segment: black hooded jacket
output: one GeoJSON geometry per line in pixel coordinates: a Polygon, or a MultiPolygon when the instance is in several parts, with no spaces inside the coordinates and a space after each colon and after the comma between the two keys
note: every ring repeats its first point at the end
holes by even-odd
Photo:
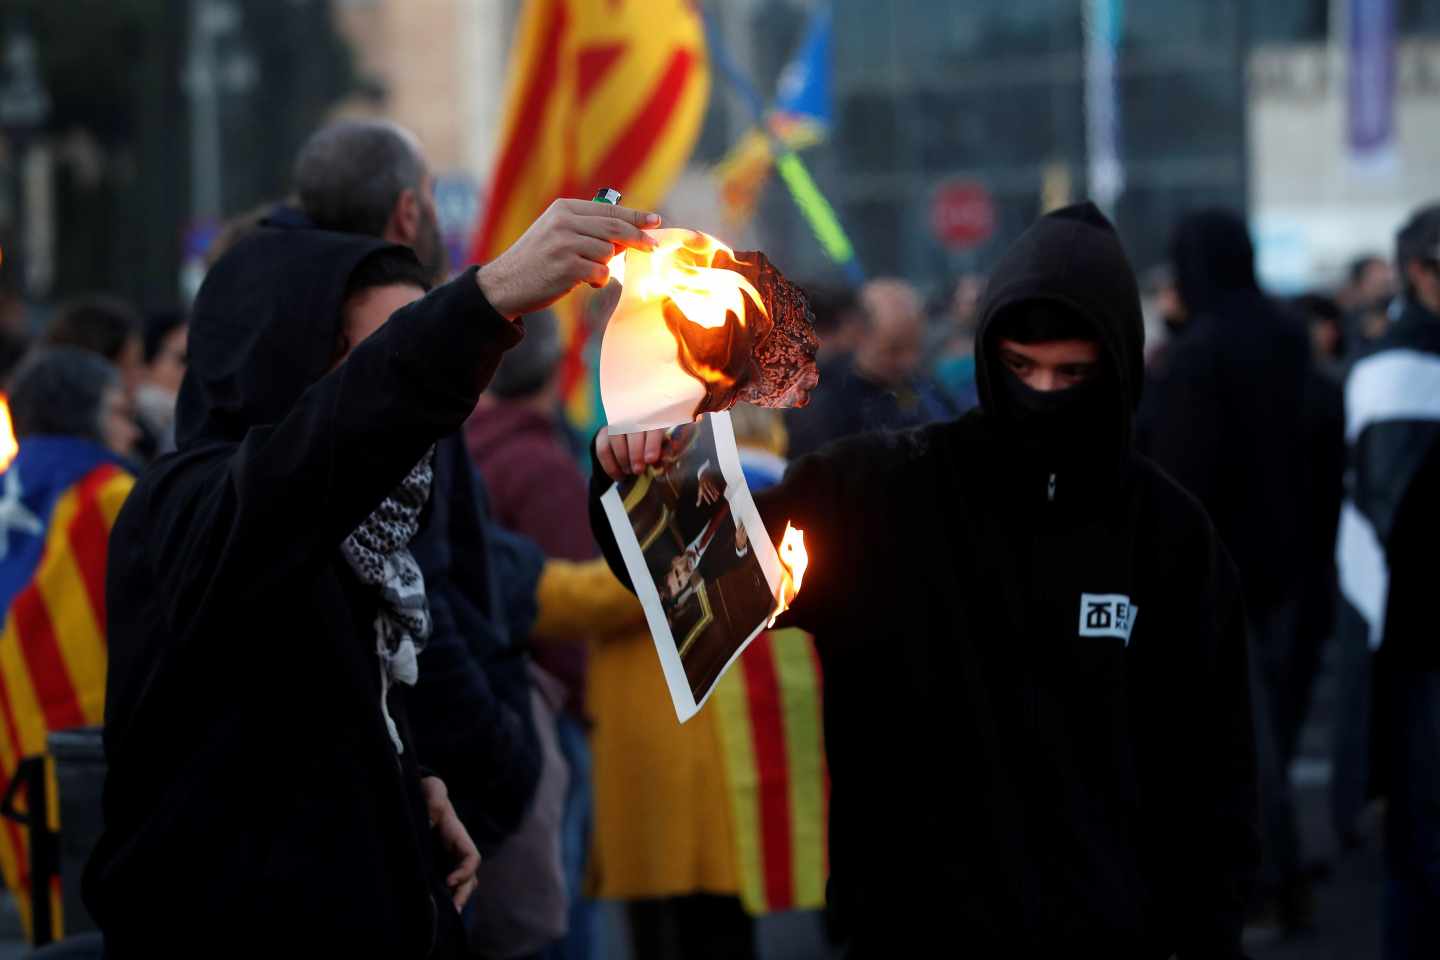
{"type": "Polygon", "coordinates": [[[451,921],[423,804],[403,685],[392,691],[389,705],[408,749],[398,756],[383,724],[373,629],[378,597],[352,574],[338,548],[438,439],[459,429],[507,348],[523,334],[488,306],[471,271],[398,312],[333,371],[344,291],[356,267],[371,256],[414,256],[373,239],[314,230],[266,228],[241,243],[212,269],[197,299],[177,422],[178,451],[160,460],[136,485],[111,535],[107,597],[110,651],[105,733],[108,774],[103,805],[106,830],[85,872],[86,902],[105,933],[110,956],[295,954],[424,957],[451,921]]]}
{"type": "Polygon", "coordinates": [[[1328,529],[1323,517],[1327,503],[1331,535],[1338,509],[1337,447],[1339,422],[1319,423],[1315,419],[1338,416],[1338,398],[1328,401],[1311,362],[1309,341],[1300,322],[1285,314],[1260,291],[1255,275],[1253,250],[1245,222],[1233,213],[1217,210],[1193,214],[1179,224],[1172,247],[1177,286],[1191,319],[1167,354],[1166,371],[1153,383],[1142,413],[1140,447],[1204,505],[1239,568],[1249,610],[1259,618],[1303,589],[1312,569],[1310,557],[1328,555],[1329,547],[1314,544],[1314,528],[1328,529]]]}
{"type": "MultiPolygon", "coordinates": [[[[1023,235],[995,273],[982,314],[977,355],[982,410],[945,424],[845,440],[793,463],[784,481],[754,498],[773,536],[789,521],[804,531],[811,564],[802,591],[786,621],[814,632],[825,670],[825,737],[832,778],[829,909],[857,956],[910,956],[936,943],[956,943],[972,956],[1238,957],[1244,900],[1258,856],[1256,790],[1242,605],[1235,572],[1202,509],[1173,482],[1131,451],[1130,430],[1141,366],[1142,336],[1136,282],[1112,227],[1088,203],[1044,217],[1023,235]],[[1064,304],[1092,323],[1106,349],[1107,386],[1083,443],[1059,456],[1022,451],[1004,418],[988,334],[1006,308],[1038,299],[1064,304]]],[[[616,574],[625,571],[601,514],[591,516],[616,574]]]]}

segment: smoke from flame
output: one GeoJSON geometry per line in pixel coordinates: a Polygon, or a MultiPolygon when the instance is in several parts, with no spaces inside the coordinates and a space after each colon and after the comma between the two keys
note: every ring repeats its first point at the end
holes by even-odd
{"type": "Polygon", "coordinates": [[[777,601],[778,605],[767,626],[772,626],[781,614],[789,608],[800,591],[808,564],[808,555],[804,545],[804,533],[788,522],[778,549],[778,554],[782,570],[781,594],[777,601]]]}

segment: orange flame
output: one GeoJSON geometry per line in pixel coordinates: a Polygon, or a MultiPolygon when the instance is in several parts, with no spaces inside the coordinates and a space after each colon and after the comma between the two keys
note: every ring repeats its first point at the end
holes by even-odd
{"type": "Polygon", "coordinates": [[[762,313],[768,316],[758,290],[743,276],[732,270],[713,265],[721,252],[735,263],[733,249],[710,235],[697,231],[675,232],[680,235],[667,237],[649,255],[649,269],[639,278],[637,293],[644,300],[672,300],[687,320],[703,327],[711,329],[724,327],[728,313],[734,313],[742,327],[745,323],[744,297],[748,297],[762,313]]]}
{"type": "Polygon", "coordinates": [[[788,522],[778,549],[778,554],[782,569],[781,595],[778,599],[778,605],[767,626],[772,626],[781,614],[790,607],[800,591],[808,564],[808,554],[805,548],[803,531],[788,522]]]}
{"type": "Polygon", "coordinates": [[[8,400],[4,395],[0,393],[0,471],[7,469],[18,452],[18,444],[14,435],[8,400]]]}

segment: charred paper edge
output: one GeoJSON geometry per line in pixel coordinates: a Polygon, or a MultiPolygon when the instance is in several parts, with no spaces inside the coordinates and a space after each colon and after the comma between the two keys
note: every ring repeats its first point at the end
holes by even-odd
{"type": "MultiPolygon", "coordinates": [[[[623,503],[618,484],[612,484],[601,500],[637,595],[640,600],[679,722],[683,723],[699,712],[741,653],[767,625],[762,621],[740,642],[699,701],[695,700],[657,590],[623,503]]],[[[729,413],[725,411],[706,415],[710,419],[720,469],[726,483],[726,498],[731,506],[732,515],[740,518],[773,597],[778,595],[782,579],[778,555],[760,517],[742,470],[729,413]]]]}

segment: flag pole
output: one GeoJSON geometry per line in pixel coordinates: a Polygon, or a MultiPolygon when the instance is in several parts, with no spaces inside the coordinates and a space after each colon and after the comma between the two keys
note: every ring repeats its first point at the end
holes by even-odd
{"type": "Polygon", "coordinates": [[[775,159],[775,165],[791,196],[827,256],[841,266],[851,284],[858,287],[865,282],[865,273],[849,238],[832,206],[797,153],[771,130],[766,118],[767,107],[759,92],[729,55],[722,41],[720,31],[710,11],[706,9],[702,14],[711,61],[729,81],[746,103],[758,128],[766,138],[775,159]]]}

